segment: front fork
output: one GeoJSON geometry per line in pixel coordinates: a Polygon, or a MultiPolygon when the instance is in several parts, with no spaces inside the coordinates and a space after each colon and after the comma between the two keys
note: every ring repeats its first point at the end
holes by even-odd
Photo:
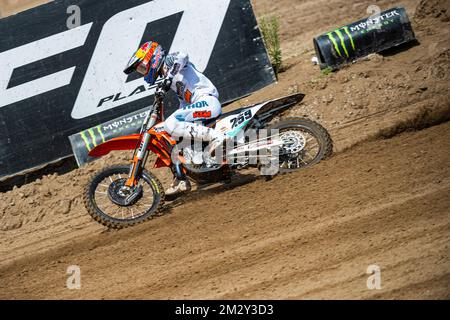
{"type": "Polygon", "coordinates": [[[147,149],[151,136],[147,131],[142,136],[139,147],[134,153],[132,162],[129,175],[125,185],[129,187],[135,187],[137,184],[143,168],[147,160],[148,155],[150,151],[147,149]]]}
{"type": "Polygon", "coordinates": [[[157,122],[157,114],[153,106],[152,110],[147,115],[144,121],[141,131],[141,138],[139,143],[139,147],[135,149],[129,175],[125,185],[131,188],[136,186],[139,180],[142,170],[144,167],[147,160],[149,154],[148,145],[150,141],[151,136],[147,131],[157,122]]]}

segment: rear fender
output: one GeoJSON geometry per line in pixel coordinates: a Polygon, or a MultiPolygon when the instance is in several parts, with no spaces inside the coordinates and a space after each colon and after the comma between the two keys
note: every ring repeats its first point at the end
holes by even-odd
{"type": "Polygon", "coordinates": [[[221,115],[221,116],[215,125],[215,129],[226,134],[230,137],[235,137],[238,133],[247,128],[252,127],[256,124],[257,128],[262,127],[275,116],[283,112],[297,104],[303,99],[305,95],[300,93],[268,101],[258,104],[241,108],[221,115]]]}
{"type": "Polygon", "coordinates": [[[305,95],[301,93],[297,93],[292,95],[268,101],[261,105],[260,109],[256,112],[255,116],[261,121],[267,120],[265,118],[270,118],[275,116],[285,111],[294,106],[302,101],[305,95]]]}

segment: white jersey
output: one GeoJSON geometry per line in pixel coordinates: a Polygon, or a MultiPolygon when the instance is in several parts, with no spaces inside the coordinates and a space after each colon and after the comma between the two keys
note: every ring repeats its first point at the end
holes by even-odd
{"type": "Polygon", "coordinates": [[[218,98],[219,94],[217,89],[207,77],[197,70],[193,64],[189,62],[189,58],[187,54],[180,52],[168,54],[165,62],[169,70],[167,78],[172,79],[171,89],[177,94],[180,101],[180,107],[197,102],[202,96],[211,95],[218,98]]]}

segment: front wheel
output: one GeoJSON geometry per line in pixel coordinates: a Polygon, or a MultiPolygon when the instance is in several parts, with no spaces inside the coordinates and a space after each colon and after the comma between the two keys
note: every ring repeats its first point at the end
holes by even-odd
{"type": "Polygon", "coordinates": [[[164,193],[162,185],[156,177],[147,171],[143,170],[137,186],[131,189],[125,185],[130,170],[130,166],[112,166],[104,169],[93,177],[86,187],[83,197],[83,201],[87,210],[94,220],[110,228],[117,229],[132,226],[150,219],[157,214],[164,201],[164,193]]]}
{"type": "Polygon", "coordinates": [[[302,168],[309,167],[317,163],[331,155],[333,150],[333,142],[330,135],[325,128],[316,122],[303,118],[287,118],[270,126],[269,130],[278,130],[279,136],[283,143],[282,147],[279,150],[279,172],[291,172],[302,168]]]}

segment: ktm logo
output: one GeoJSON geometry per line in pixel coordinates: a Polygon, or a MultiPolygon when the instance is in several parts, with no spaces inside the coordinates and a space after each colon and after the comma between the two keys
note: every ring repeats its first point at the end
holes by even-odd
{"type": "Polygon", "coordinates": [[[193,113],[193,117],[194,119],[197,118],[211,118],[211,111],[198,111],[193,113]]]}
{"type": "MultiPolygon", "coordinates": [[[[132,53],[138,48],[147,24],[183,11],[181,20],[169,51],[187,51],[199,70],[204,71],[207,66],[231,0],[170,0],[155,0],[118,13],[113,16],[104,24],[72,110],[72,118],[81,119],[154,94],[155,87],[146,88],[142,86],[142,78],[127,82],[127,76],[121,71],[132,53]]],[[[90,32],[93,22],[0,53],[0,108],[71,84],[72,78],[77,66],[73,66],[14,87],[7,88],[14,69],[83,46],[90,32]]]]}

